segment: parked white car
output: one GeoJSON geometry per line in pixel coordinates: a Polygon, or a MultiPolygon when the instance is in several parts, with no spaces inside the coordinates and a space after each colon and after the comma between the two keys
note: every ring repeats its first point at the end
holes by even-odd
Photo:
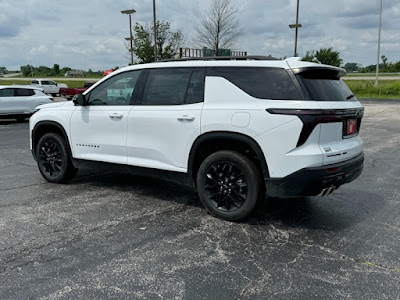
{"type": "Polygon", "coordinates": [[[11,85],[13,86],[0,86],[0,118],[14,118],[18,120],[18,121],[22,121],[26,118],[31,116],[35,111],[37,106],[44,104],[53,103],[53,98],[43,93],[43,90],[35,87],[27,86],[11,85]]]}
{"type": "Polygon", "coordinates": [[[56,83],[55,81],[47,79],[33,79],[30,84],[32,85],[40,88],[43,89],[44,93],[49,94],[53,95],[51,96],[55,96],[60,93],[60,88],[67,88],[69,87],[65,84],[61,83],[56,83]]]}
{"type": "Polygon", "coordinates": [[[246,217],[265,196],[286,197],[328,195],[343,184],[353,181],[362,173],[364,159],[363,144],[359,131],[364,109],[340,77],[346,74],[345,69],[302,61],[297,58],[278,60],[257,57],[233,58],[226,60],[201,58],[196,60],[162,62],[132,66],[117,70],[95,84],[73,101],[42,106],[30,119],[31,148],[42,176],[50,182],[64,182],[72,178],[80,167],[87,165],[87,161],[164,170],[187,174],[196,187],[200,200],[211,214],[227,220],[238,220],[246,217]]]}

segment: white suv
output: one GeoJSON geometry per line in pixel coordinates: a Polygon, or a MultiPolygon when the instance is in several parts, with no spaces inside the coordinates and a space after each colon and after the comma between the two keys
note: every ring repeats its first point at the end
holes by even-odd
{"type": "Polygon", "coordinates": [[[53,98],[44,94],[42,89],[34,87],[21,85],[11,85],[9,86],[0,86],[0,119],[7,119],[14,118],[20,122],[31,116],[35,111],[37,106],[44,104],[53,103],[53,98]]]}
{"type": "Polygon", "coordinates": [[[340,78],[346,72],[341,68],[300,61],[296,58],[279,61],[247,57],[227,60],[209,59],[163,62],[127,67],[114,72],[94,85],[72,102],[43,105],[30,119],[31,149],[43,176],[50,182],[64,182],[73,177],[83,162],[93,161],[187,173],[193,181],[203,204],[213,215],[229,220],[238,220],[246,217],[264,196],[283,197],[326,195],[343,184],[354,180],[361,174],[363,166],[363,142],[358,133],[364,109],[340,78]]]}

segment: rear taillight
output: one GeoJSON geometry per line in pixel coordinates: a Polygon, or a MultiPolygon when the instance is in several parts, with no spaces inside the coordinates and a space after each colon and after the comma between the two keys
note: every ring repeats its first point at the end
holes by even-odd
{"type": "Polygon", "coordinates": [[[304,144],[316,126],[321,123],[343,122],[343,138],[348,138],[357,134],[359,130],[364,111],[364,108],[350,109],[297,109],[273,108],[271,109],[266,109],[266,111],[272,114],[295,115],[299,117],[303,124],[303,127],[298,140],[297,147],[304,144]],[[353,133],[346,133],[350,130],[353,133]]]}
{"type": "Polygon", "coordinates": [[[349,135],[355,134],[357,130],[357,120],[355,119],[347,119],[346,124],[346,134],[349,135]]]}

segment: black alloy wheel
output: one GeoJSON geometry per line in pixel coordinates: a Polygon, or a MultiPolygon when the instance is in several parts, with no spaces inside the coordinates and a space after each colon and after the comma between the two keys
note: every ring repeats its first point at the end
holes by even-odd
{"type": "Polygon", "coordinates": [[[55,133],[46,133],[39,141],[36,150],[36,156],[39,170],[44,178],[49,182],[58,183],[65,182],[75,176],[78,170],[72,164],[72,162],[68,144],[66,142],[61,136],[55,133]]]}
{"type": "Polygon", "coordinates": [[[61,152],[60,147],[56,142],[57,141],[50,139],[46,139],[42,144],[39,150],[39,162],[42,167],[43,171],[48,178],[56,178],[60,173],[62,169],[63,165],[63,161],[61,152]]]}
{"type": "Polygon", "coordinates": [[[201,202],[210,213],[215,216],[230,221],[237,221],[243,219],[249,215],[256,205],[258,200],[263,200],[265,193],[265,189],[262,180],[261,172],[251,160],[243,155],[233,151],[224,150],[216,152],[207,157],[202,163],[198,171],[196,180],[197,184],[197,189],[201,202]]]}
{"type": "Polygon", "coordinates": [[[214,163],[208,170],[206,173],[205,192],[209,201],[216,208],[225,212],[232,212],[243,206],[247,198],[247,192],[248,188],[246,179],[243,173],[238,166],[233,163],[225,161],[214,163]]]}

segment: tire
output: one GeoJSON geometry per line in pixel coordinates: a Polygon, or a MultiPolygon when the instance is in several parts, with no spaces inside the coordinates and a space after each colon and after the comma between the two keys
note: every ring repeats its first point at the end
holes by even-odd
{"type": "Polygon", "coordinates": [[[57,93],[52,93],[51,95],[54,97],[58,96],[57,95],[57,93]]]}
{"type": "Polygon", "coordinates": [[[36,148],[36,158],[40,172],[47,181],[54,183],[63,183],[67,182],[75,176],[78,170],[78,169],[73,166],[68,144],[61,136],[55,133],[47,133],[41,137],[36,148]]]}
{"type": "Polygon", "coordinates": [[[225,220],[236,221],[246,218],[252,211],[259,200],[263,200],[265,196],[265,190],[262,179],[261,173],[254,163],[246,157],[234,151],[219,151],[207,157],[202,163],[198,171],[196,180],[197,184],[197,189],[201,202],[212,215],[225,220]]]}

